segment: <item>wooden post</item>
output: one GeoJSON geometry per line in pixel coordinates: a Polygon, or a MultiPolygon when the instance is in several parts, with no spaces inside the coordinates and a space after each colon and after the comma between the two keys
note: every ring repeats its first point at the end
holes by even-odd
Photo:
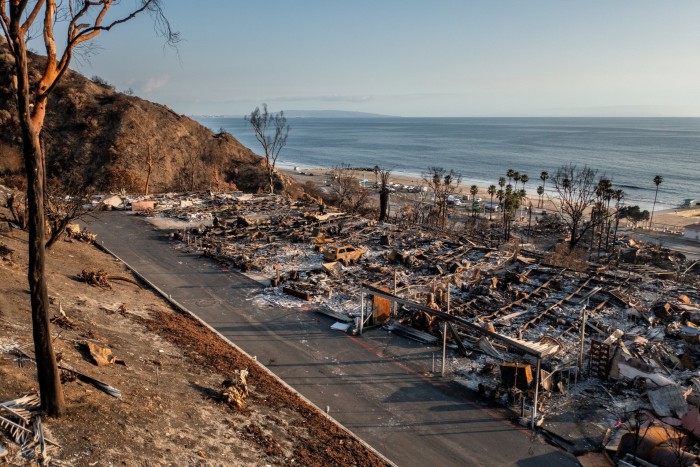
{"type": "Polygon", "coordinates": [[[535,428],[535,422],[537,414],[538,402],[539,390],[540,378],[541,362],[541,358],[538,357],[537,360],[536,367],[535,388],[534,401],[532,413],[532,419],[531,423],[533,431],[535,428]]]}
{"type": "MultiPolygon", "coordinates": [[[[397,270],[394,270],[394,285],[393,290],[394,296],[397,296],[397,270]]],[[[392,308],[393,316],[397,316],[397,306],[396,302],[392,301],[392,308]]]]}
{"type": "Polygon", "coordinates": [[[445,376],[446,356],[446,352],[447,330],[447,321],[443,320],[443,340],[442,355],[442,359],[441,376],[443,377],[445,376]]]}
{"type": "Polygon", "coordinates": [[[447,287],[447,312],[449,315],[450,311],[450,283],[448,280],[447,287]]]}
{"type": "Polygon", "coordinates": [[[362,335],[364,323],[364,289],[361,289],[361,319],[359,329],[359,334],[362,335]]]}

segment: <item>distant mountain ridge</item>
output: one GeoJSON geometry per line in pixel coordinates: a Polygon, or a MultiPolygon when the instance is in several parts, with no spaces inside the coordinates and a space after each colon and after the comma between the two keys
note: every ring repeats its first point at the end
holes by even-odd
{"type": "Polygon", "coordinates": [[[398,118],[390,115],[353,111],[335,110],[285,110],[284,113],[289,118],[398,118]]]}
{"type": "MultiPolygon", "coordinates": [[[[349,119],[372,118],[400,118],[400,117],[389,115],[364,112],[339,110],[284,110],[284,113],[287,118],[345,118],[349,119]]],[[[196,118],[200,117],[207,118],[243,118],[243,115],[190,115],[191,118],[196,118]]]]}

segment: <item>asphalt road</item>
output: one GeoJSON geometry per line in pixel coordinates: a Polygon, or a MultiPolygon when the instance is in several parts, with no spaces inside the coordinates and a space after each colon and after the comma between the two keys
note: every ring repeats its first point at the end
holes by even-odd
{"type": "Polygon", "coordinates": [[[398,465],[456,465],[465,466],[480,465],[555,466],[578,465],[573,458],[536,438],[528,431],[513,425],[471,398],[472,394],[456,383],[425,376],[431,365],[433,352],[439,351],[387,333],[380,329],[370,331],[361,337],[353,337],[328,328],[334,321],[307,309],[291,309],[263,304],[252,300],[261,290],[261,284],[239,273],[226,271],[205,258],[175,250],[170,243],[167,232],[157,230],[143,219],[121,212],[108,212],[86,222],[89,229],[98,235],[98,240],[146,278],[242,348],[319,407],[329,407],[332,416],[398,465]]]}
{"type": "Polygon", "coordinates": [[[625,229],[623,232],[633,238],[664,247],[684,254],[688,260],[693,261],[700,260],[700,243],[689,239],[679,235],[668,232],[656,231],[650,231],[639,229],[625,229]]]}

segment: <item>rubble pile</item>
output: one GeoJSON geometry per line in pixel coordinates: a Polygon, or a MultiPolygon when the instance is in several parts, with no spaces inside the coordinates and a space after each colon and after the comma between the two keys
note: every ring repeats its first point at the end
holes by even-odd
{"type": "Polygon", "coordinates": [[[575,399],[599,396],[598,405],[606,409],[607,419],[597,421],[617,429],[642,412],[652,415],[646,423],[665,424],[700,435],[700,294],[695,265],[687,263],[682,255],[628,241],[619,253],[575,269],[550,260],[549,253],[522,248],[513,242],[494,249],[464,236],[432,230],[415,224],[409,229],[331,210],[310,199],[296,201],[273,195],[217,194],[207,197],[155,200],[160,215],[203,224],[176,232],[179,247],[201,253],[238,270],[265,275],[271,282],[260,299],[284,306],[305,301],[314,302],[316,309],[338,320],[333,328],[358,332],[366,326],[383,326],[392,332],[431,345],[441,345],[443,338],[464,357],[453,361],[451,368],[466,385],[515,408],[523,417],[539,424],[550,415],[558,414],[575,399]]]}

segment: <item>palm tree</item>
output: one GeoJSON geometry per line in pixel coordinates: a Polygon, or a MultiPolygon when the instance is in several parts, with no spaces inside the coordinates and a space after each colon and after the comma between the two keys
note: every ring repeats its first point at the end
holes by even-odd
{"type": "Polygon", "coordinates": [[[539,197],[539,202],[538,207],[542,207],[543,205],[543,201],[544,187],[541,185],[537,187],[537,193],[539,197]]]}
{"type": "Polygon", "coordinates": [[[514,188],[517,190],[517,186],[521,178],[521,176],[519,172],[515,171],[512,176],[515,186],[514,188]]]}
{"type": "Polygon", "coordinates": [[[653,180],[654,184],[656,185],[656,189],[654,201],[652,209],[652,211],[649,223],[649,227],[651,228],[653,219],[654,212],[658,194],[659,186],[663,181],[663,177],[659,175],[656,175],[653,180]]]}
{"type": "Polygon", "coordinates": [[[505,177],[499,177],[498,181],[498,185],[502,190],[506,183],[505,177]]]}
{"type": "Polygon", "coordinates": [[[616,201],[615,220],[616,221],[613,239],[613,249],[616,242],[620,216],[620,212],[623,202],[625,194],[623,190],[619,189],[614,191],[613,197],[616,201]]]}
{"type": "Polygon", "coordinates": [[[502,205],[505,198],[505,193],[503,189],[499,189],[496,193],[496,197],[499,201],[499,205],[503,206],[502,205]]]}
{"type": "Polygon", "coordinates": [[[490,204],[491,208],[489,211],[489,220],[493,219],[492,218],[493,206],[493,198],[497,191],[497,189],[495,185],[490,185],[487,191],[490,196],[491,201],[490,204]]]}
{"type": "Polygon", "coordinates": [[[507,225],[507,213],[508,209],[506,209],[506,205],[510,206],[513,203],[511,203],[513,195],[513,188],[511,184],[507,184],[505,188],[504,197],[503,217],[504,221],[504,226],[507,225]]]}
{"type": "MultiPolygon", "coordinates": [[[[546,180],[550,178],[549,173],[546,171],[542,171],[540,175],[540,179],[542,180],[542,188],[543,194],[545,189],[546,180]]],[[[541,202],[542,208],[543,206],[543,197],[542,195],[541,202]]]]}
{"type": "Polygon", "coordinates": [[[523,190],[525,189],[525,185],[529,180],[529,178],[527,174],[522,174],[520,177],[520,182],[521,180],[523,190]]]}
{"type": "Polygon", "coordinates": [[[511,180],[516,172],[512,169],[508,169],[506,176],[508,177],[508,182],[510,185],[511,180]]]}
{"type": "Polygon", "coordinates": [[[476,199],[476,195],[478,194],[479,190],[477,185],[472,185],[470,188],[470,193],[472,196],[472,214],[474,217],[475,213],[475,208],[474,210],[476,199]]]}
{"type": "Polygon", "coordinates": [[[373,169],[373,171],[375,175],[375,185],[378,185],[378,176],[381,170],[381,168],[377,165],[375,165],[373,169]]]}

